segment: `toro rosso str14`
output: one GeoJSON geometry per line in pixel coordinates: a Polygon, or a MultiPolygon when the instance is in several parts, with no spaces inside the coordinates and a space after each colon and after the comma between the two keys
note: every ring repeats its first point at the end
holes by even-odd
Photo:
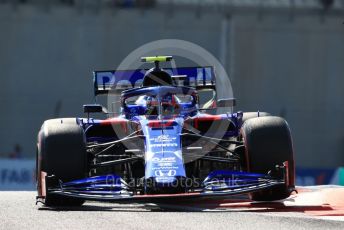
{"type": "Polygon", "coordinates": [[[260,112],[232,112],[236,101],[232,98],[217,99],[215,71],[213,67],[161,68],[159,63],[171,60],[171,56],[142,57],[142,61],[154,63],[154,67],[150,69],[103,71],[94,71],[94,90],[96,98],[101,95],[107,95],[110,107],[116,103],[120,103],[120,110],[116,111],[96,103],[83,106],[88,118],[63,118],[46,120],[39,131],[37,147],[37,201],[42,201],[46,206],[69,205],[81,205],[86,200],[111,201],[138,201],[142,202],[177,197],[197,198],[201,197],[234,195],[247,193],[254,201],[269,201],[287,198],[294,189],[294,165],[292,139],[288,125],[284,119],[260,112]],[[105,113],[105,119],[90,118],[91,113],[105,113]],[[218,108],[228,112],[217,114],[218,108]]]}

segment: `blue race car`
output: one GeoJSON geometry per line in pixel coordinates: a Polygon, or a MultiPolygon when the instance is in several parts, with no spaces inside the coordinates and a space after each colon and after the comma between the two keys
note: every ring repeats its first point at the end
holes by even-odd
{"type": "Polygon", "coordinates": [[[260,112],[232,112],[236,100],[232,98],[217,99],[215,71],[211,66],[201,67],[161,68],[159,63],[170,61],[172,56],[143,57],[142,61],[154,63],[154,67],[148,70],[133,70],[94,71],[94,87],[95,97],[107,94],[109,107],[116,103],[120,103],[120,111],[97,104],[83,105],[88,118],[63,118],[46,120],[39,131],[37,147],[37,201],[44,202],[45,206],[74,205],[81,205],[87,200],[126,202],[130,201],[147,202],[175,198],[197,198],[213,196],[226,196],[248,193],[253,201],[269,201],[287,198],[294,189],[295,178],[292,139],[288,125],[284,119],[260,112]],[[108,118],[100,119],[90,118],[90,113],[101,113],[108,118]],[[229,112],[216,115],[218,107],[229,112]]]}

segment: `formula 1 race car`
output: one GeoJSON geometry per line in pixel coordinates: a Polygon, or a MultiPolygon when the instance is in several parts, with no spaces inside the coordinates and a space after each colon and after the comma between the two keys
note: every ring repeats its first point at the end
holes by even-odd
{"type": "Polygon", "coordinates": [[[94,86],[95,98],[101,95],[107,95],[110,100],[108,104],[120,103],[120,110],[116,111],[99,104],[88,104],[83,107],[88,118],[63,118],[46,120],[39,131],[37,147],[37,200],[48,206],[71,205],[82,205],[85,200],[110,201],[120,202],[125,201],[146,202],[154,200],[176,198],[197,198],[213,196],[225,196],[249,193],[250,198],[255,201],[271,201],[287,198],[294,189],[294,164],[292,140],[288,124],[284,119],[261,112],[232,112],[236,100],[232,98],[217,99],[217,88],[214,68],[210,66],[201,67],[161,68],[159,63],[171,61],[171,56],[142,57],[143,62],[155,63],[154,67],[150,69],[99,71],[94,71],[94,86]],[[91,113],[99,113],[104,119],[89,118],[91,113]],[[110,95],[114,95],[120,98],[120,102],[112,101],[110,95]],[[229,112],[222,114],[216,114],[219,107],[229,112]]]}

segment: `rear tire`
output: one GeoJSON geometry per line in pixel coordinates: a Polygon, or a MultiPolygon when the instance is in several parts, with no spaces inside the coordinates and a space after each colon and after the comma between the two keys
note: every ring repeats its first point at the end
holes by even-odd
{"type": "MultiPolygon", "coordinates": [[[[76,179],[80,179],[85,177],[87,170],[87,158],[85,140],[85,135],[83,130],[77,123],[76,118],[65,118],[63,119],[53,119],[45,121],[39,134],[38,151],[38,159],[40,159],[37,163],[37,175],[41,175],[41,171],[45,172],[49,176],[54,175],[56,179],[65,182],[71,181],[76,179]]],[[[62,196],[54,194],[50,194],[48,191],[49,186],[56,186],[56,184],[51,185],[51,180],[45,180],[47,178],[42,178],[46,181],[46,189],[45,206],[79,206],[83,204],[84,200],[75,198],[62,196]]],[[[43,179],[39,177],[38,183],[43,179]]]]}
{"type": "Polygon", "coordinates": [[[289,185],[279,185],[272,188],[256,192],[250,194],[251,199],[255,201],[270,201],[284,199],[289,196],[294,187],[294,162],[292,140],[289,128],[287,123],[283,118],[270,116],[268,117],[264,117],[252,118],[246,121],[243,125],[241,131],[244,140],[247,168],[249,172],[251,172],[267,174],[269,170],[274,169],[276,165],[281,165],[283,162],[288,161],[289,179],[289,185]]]}

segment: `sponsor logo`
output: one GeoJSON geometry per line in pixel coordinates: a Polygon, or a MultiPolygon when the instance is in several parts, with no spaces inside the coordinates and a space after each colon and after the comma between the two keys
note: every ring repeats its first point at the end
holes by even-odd
{"type": "Polygon", "coordinates": [[[178,144],[176,143],[168,143],[164,144],[153,144],[150,146],[154,148],[159,147],[178,147],[178,144]]]}
{"type": "Polygon", "coordinates": [[[164,135],[164,134],[157,137],[151,138],[150,137],[150,141],[157,142],[173,142],[171,141],[176,140],[176,137],[172,137],[169,135],[164,135]]]}
{"type": "Polygon", "coordinates": [[[175,171],[177,170],[156,170],[155,172],[155,176],[158,177],[162,177],[166,176],[170,177],[175,176],[177,172],[175,171]]]}
{"type": "Polygon", "coordinates": [[[157,162],[161,163],[162,162],[176,162],[176,158],[174,157],[170,157],[162,158],[154,157],[153,159],[152,157],[152,162],[156,163],[157,162]]]}
{"type": "Polygon", "coordinates": [[[157,141],[162,142],[171,142],[172,140],[169,135],[161,135],[157,137],[157,141]]]}
{"type": "Polygon", "coordinates": [[[32,183],[32,173],[30,169],[17,169],[13,168],[15,169],[1,169],[0,172],[0,184],[23,184],[32,183]]]}
{"type": "Polygon", "coordinates": [[[170,167],[174,165],[171,163],[158,163],[158,166],[161,167],[170,167]]]}
{"type": "Polygon", "coordinates": [[[31,190],[35,189],[35,161],[33,160],[0,160],[0,190],[31,190]]]}

